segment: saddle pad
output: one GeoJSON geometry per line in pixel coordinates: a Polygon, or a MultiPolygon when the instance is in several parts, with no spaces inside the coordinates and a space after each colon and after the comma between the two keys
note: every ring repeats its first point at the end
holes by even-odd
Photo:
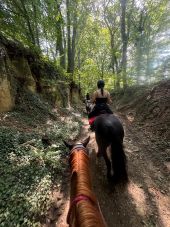
{"type": "Polygon", "coordinates": [[[89,124],[92,125],[96,117],[97,116],[90,118],[89,119],[89,124]]]}

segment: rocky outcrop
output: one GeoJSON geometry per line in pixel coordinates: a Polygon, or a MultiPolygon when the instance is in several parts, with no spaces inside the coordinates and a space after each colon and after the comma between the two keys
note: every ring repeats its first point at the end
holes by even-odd
{"type": "MultiPolygon", "coordinates": [[[[14,107],[17,102],[17,97],[19,97],[20,90],[26,90],[33,93],[37,93],[41,95],[41,97],[48,101],[55,106],[61,107],[65,107],[68,105],[70,89],[69,83],[61,70],[59,71],[53,63],[48,62],[44,60],[37,54],[29,49],[24,47],[19,43],[8,40],[0,35],[0,112],[10,111],[14,107]]],[[[78,88],[75,92],[75,88],[74,91],[75,95],[78,95],[78,88]]]]}
{"type": "Polygon", "coordinates": [[[33,92],[36,92],[36,83],[31,71],[30,67],[28,63],[28,60],[23,56],[18,56],[13,59],[11,59],[11,61],[14,71],[15,78],[20,85],[33,92]]]}
{"type": "Polygon", "coordinates": [[[13,70],[12,71],[12,66],[9,58],[5,47],[1,44],[0,45],[0,112],[8,111],[8,110],[12,109],[15,103],[15,100],[14,95],[11,95],[14,93],[11,85],[12,79],[12,77],[10,76],[13,70]]]}
{"type": "Polygon", "coordinates": [[[13,108],[14,106],[14,100],[11,94],[11,86],[8,80],[6,79],[8,78],[0,78],[0,112],[5,112],[13,108]]]}

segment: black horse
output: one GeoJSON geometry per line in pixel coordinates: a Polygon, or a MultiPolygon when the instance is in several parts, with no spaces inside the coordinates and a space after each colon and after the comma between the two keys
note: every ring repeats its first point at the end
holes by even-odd
{"type": "Polygon", "coordinates": [[[96,139],[96,140],[98,147],[98,156],[103,156],[106,163],[107,169],[107,176],[108,180],[113,180],[114,183],[126,183],[128,182],[128,178],[126,160],[125,152],[124,151],[123,146],[124,130],[122,125],[118,118],[111,114],[102,114],[95,119],[94,124],[94,128],[96,139]],[[109,158],[107,154],[107,149],[111,154],[111,161],[109,158]],[[111,174],[111,170],[113,170],[113,175],[111,174]]]}

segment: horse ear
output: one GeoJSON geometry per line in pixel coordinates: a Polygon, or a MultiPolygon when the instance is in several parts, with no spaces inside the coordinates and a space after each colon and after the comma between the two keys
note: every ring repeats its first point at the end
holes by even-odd
{"type": "Polygon", "coordinates": [[[70,151],[73,147],[73,145],[63,140],[64,143],[66,147],[70,148],[69,149],[70,151]]]}
{"type": "Polygon", "coordinates": [[[90,140],[90,135],[89,137],[85,139],[82,143],[84,147],[86,147],[90,140]]]}

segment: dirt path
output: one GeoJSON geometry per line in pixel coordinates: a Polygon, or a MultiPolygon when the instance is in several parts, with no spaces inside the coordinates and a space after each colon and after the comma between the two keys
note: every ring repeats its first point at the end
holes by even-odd
{"type": "MultiPolygon", "coordinates": [[[[124,139],[125,148],[128,160],[128,169],[130,181],[126,189],[122,189],[117,187],[113,188],[107,183],[106,174],[106,167],[103,159],[96,159],[96,152],[97,148],[94,133],[88,131],[89,126],[87,120],[83,119],[84,126],[80,138],[80,140],[84,139],[89,133],[91,137],[90,143],[88,146],[90,152],[91,162],[92,181],[94,186],[94,190],[99,202],[108,227],[136,227],[145,226],[150,227],[154,226],[161,227],[170,227],[170,200],[168,196],[168,170],[167,166],[160,165],[160,163],[154,163],[152,156],[152,148],[149,147],[141,132],[138,131],[135,127],[131,125],[131,121],[127,118],[123,116],[121,119],[124,125],[125,131],[125,141],[124,139]]],[[[57,227],[65,227],[67,226],[65,222],[69,204],[69,199],[66,199],[65,205],[63,209],[63,212],[57,223],[57,227]]]]}

